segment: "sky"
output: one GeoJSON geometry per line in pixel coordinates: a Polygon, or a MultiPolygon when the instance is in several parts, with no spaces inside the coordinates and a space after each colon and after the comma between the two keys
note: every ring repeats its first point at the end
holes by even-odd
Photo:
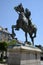
{"type": "MultiPolygon", "coordinates": [[[[31,15],[32,23],[36,25],[37,29],[37,35],[35,39],[34,40],[34,44],[37,45],[42,45],[43,47],[43,0],[0,0],[0,26],[2,26],[4,28],[8,28],[8,30],[11,34],[11,29],[12,31],[11,27],[12,25],[16,25],[16,20],[18,19],[18,15],[14,9],[15,6],[21,3],[22,3],[22,4],[24,8],[28,8],[31,12],[31,15]]],[[[21,28],[19,31],[16,31],[14,30],[16,34],[16,36],[18,39],[19,40],[24,42],[25,40],[25,34],[22,30],[21,28]]],[[[28,41],[32,42],[31,41],[31,40],[29,36],[29,33],[28,36],[28,41]]]]}

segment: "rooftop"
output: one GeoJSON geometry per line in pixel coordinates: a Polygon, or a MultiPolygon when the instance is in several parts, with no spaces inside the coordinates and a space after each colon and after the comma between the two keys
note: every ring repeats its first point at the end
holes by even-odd
{"type": "Polygon", "coordinates": [[[4,28],[0,26],[0,31],[10,34],[11,33],[9,33],[7,28],[4,28]]]}

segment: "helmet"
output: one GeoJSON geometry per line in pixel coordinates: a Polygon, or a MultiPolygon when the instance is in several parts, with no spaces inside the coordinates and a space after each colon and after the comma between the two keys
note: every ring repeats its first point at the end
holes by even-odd
{"type": "Polygon", "coordinates": [[[29,17],[31,14],[31,13],[26,7],[25,11],[28,15],[29,17]]]}

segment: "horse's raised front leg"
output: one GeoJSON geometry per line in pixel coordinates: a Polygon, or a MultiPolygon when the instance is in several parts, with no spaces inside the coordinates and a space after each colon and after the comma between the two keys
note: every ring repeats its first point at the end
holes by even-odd
{"type": "Polygon", "coordinates": [[[14,31],[14,28],[16,28],[16,25],[12,25],[12,34],[11,35],[13,39],[14,39],[14,38],[16,35],[14,31]]]}

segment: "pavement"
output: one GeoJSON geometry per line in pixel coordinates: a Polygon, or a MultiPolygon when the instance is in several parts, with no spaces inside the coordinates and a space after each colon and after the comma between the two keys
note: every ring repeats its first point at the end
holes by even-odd
{"type": "MultiPolygon", "coordinates": [[[[2,63],[4,64],[0,63],[0,65],[8,65],[6,63],[2,63]]],[[[43,65],[43,61],[41,61],[41,65],[43,65]]]]}
{"type": "Polygon", "coordinates": [[[1,64],[0,62],[0,65],[8,65],[6,64],[1,64]]]}

